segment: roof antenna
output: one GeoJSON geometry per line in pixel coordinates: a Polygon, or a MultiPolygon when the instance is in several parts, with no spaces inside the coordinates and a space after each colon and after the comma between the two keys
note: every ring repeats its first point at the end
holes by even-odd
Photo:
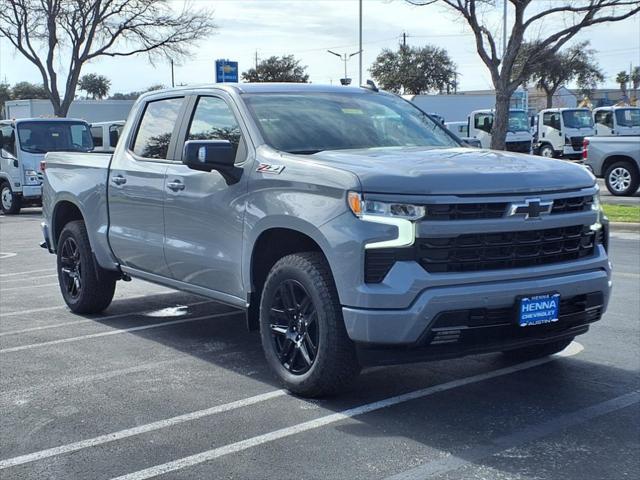
{"type": "Polygon", "coordinates": [[[366,81],[366,85],[361,85],[361,88],[365,88],[378,93],[379,89],[371,79],[369,79],[366,81]]]}

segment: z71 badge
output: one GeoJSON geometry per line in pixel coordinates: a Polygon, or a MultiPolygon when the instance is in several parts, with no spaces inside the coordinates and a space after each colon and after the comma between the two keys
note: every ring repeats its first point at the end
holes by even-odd
{"type": "Polygon", "coordinates": [[[282,165],[271,165],[273,164],[260,163],[256,170],[257,172],[275,174],[279,174],[283,171],[285,167],[282,165]]]}

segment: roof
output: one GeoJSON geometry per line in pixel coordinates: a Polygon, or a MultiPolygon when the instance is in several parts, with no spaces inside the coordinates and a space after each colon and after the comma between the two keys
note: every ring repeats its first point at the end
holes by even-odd
{"type": "Polygon", "coordinates": [[[85,120],[73,118],[62,118],[56,117],[46,118],[41,117],[37,118],[25,118],[17,119],[13,122],[16,124],[27,122],[34,123],[42,123],[46,122],[49,123],[54,122],[59,123],[70,122],[74,122],[87,123],[85,120]]]}
{"type": "Polygon", "coordinates": [[[171,92],[187,90],[194,90],[208,88],[219,88],[240,93],[276,93],[299,92],[332,93],[362,93],[371,92],[372,90],[365,87],[356,87],[336,85],[313,84],[307,83],[216,83],[212,84],[191,85],[149,92],[145,95],[163,92],[171,92]]]}

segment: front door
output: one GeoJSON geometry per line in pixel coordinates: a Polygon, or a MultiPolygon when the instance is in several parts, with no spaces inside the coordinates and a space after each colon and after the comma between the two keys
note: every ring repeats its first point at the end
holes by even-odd
{"type": "MultiPolygon", "coordinates": [[[[205,172],[193,170],[180,163],[174,163],[168,167],[166,174],[165,197],[165,255],[172,275],[177,280],[238,298],[244,298],[241,271],[242,242],[244,213],[247,189],[247,170],[238,182],[230,185],[218,171],[205,172]]],[[[199,96],[197,100],[190,120],[181,133],[180,147],[185,140],[229,140],[236,148],[236,165],[248,167],[246,135],[242,133],[230,99],[222,96],[199,96]]]]}
{"type": "Polygon", "coordinates": [[[178,97],[151,101],[147,103],[130,142],[124,149],[120,149],[114,157],[109,174],[108,183],[109,214],[110,218],[109,239],[112,249],[123,265],[149,273],[164,276],[169,276],[164,254],[164,219],[163,206],[165,194],[164,188],[166,169],[172,160],[173,132],[178,130],[177,125],[185,101],[184,97],[178,97]]]}

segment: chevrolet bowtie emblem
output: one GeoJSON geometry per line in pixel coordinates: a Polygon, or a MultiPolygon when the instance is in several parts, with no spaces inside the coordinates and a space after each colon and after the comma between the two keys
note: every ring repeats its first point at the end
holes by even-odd
{"type": "Polygon", "coordinates": [[[551,212],[553,205],[552,201],[543,202],[539,199],[527,199],[522,203],[512,203],[508,213],[509,216],[523,216],[527,219],[539,219],[543,215],[549,214],[551,212]]]}

